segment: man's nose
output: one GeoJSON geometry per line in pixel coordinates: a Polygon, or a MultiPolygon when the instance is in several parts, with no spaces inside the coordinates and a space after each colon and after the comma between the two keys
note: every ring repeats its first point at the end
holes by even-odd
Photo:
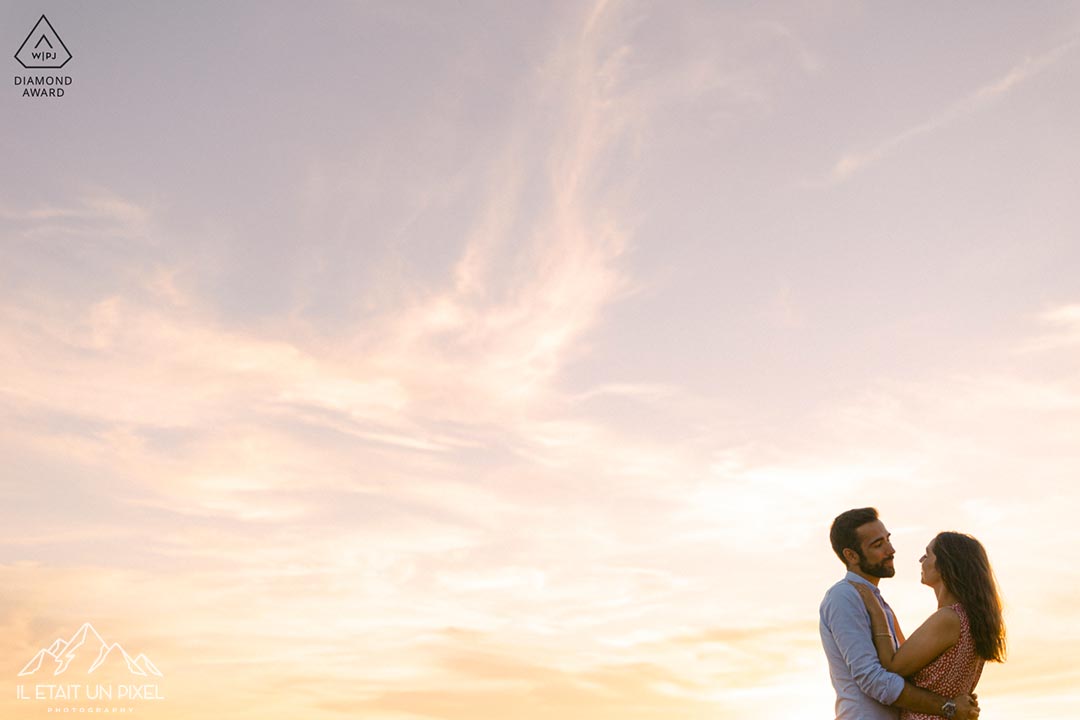
{"type": "Polygon", "coordinates": [[[892,555],[896,554],[895,553],[895,549],[891,542],[887,542],[886,544],[887,554],[892,555]]]}

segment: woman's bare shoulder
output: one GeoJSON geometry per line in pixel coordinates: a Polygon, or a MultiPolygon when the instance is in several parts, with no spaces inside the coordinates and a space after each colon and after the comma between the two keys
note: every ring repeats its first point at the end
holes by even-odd
{"type": "Polygon", "coordinates": [[[961,629],[961,622],[959,614],[951,607],[942,607],[933,613],[926,621],[923,625],[932,629],[938,633],[959,636],[961,629]]]}

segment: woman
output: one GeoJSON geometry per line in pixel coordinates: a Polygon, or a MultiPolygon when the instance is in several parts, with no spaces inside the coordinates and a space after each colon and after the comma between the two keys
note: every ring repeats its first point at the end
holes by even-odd
{"type": "MultiPolygon", "coordinates": [[[[1003,662],[1005,655],[1005,634],[1000,601],[993,572],[983,546],[971,536],[953,532],[942,532],[931,541],[920,561],[922,568],[921,582],[935,590],[939,608],[905,641],[898,631],[899,647],[894,646],[884,610],[868,586],[852,583],[860,593],[870,615],[875,645],[882,664],[886,669],[911,679],[917,685],[946,697],[973,693],[986,661],[1003,662]]],[[[931,716],[904,710],[900,720],[934,720],[931,716]]]]}

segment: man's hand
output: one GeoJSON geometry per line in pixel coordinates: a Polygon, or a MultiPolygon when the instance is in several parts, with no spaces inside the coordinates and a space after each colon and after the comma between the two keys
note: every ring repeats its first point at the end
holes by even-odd
{"type": "Polygon", "coordinates": [[[956,705],[956,711],[954,715],[954,720],[977,720],[980,710],[978,704],[976,694],[969,695],[960,695],[951,699],[956,705]]]}

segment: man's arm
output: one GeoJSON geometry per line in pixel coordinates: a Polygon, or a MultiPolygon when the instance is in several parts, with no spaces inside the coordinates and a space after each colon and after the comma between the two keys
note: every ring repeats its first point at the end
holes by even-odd
{"type": "MultiPolygon", "coordinates": [[[[942,716],[944,704],[950,699],[925,689],[916,686],[909,681],[905,681],[904,690],[892,705],[915,712],[931,715],[942,716]]],[[[974,696],[961,695],[951,699],[957,705],[953,720],[976,720],[979,714],[978,703],[974,696]]]]}
{"type": "Polygon", "coordinates": [[[832,636],[855,682],[864,694],[882,704],[890,705],[897,701],[904,689],[904,678],[882,667],[872,640],[869,616],[857,591],[846,583],[841,583],[830,590],[822,607],[822,621],[832,636]]]}

